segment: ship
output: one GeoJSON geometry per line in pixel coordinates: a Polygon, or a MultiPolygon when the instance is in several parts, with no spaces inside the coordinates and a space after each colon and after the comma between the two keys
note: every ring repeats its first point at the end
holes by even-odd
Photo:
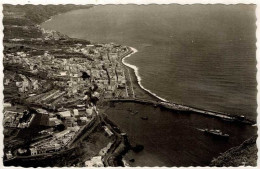
{"type": "Polygon", "coordinates": [[[197,130],[203,131],[205,135],[209,135],[215,137],[224,139],[228,139],[229,138],[229,134],[226,134],[219,130],[215,129],[209,129],[211,130],[207,129],[199,129],[197,130]]]}
{"type": "Polygon", "coordinates": [[[212,130],[205,129],[204,132],[206,135],[211,135],[216,137],[228,139],[229,137],[229,135],[228,134],[224,134],[223,132],[219,130],[211,129],[212,130]]]}

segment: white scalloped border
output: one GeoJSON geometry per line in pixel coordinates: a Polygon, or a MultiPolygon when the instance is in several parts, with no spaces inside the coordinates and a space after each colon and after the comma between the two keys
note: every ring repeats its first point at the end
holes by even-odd
{"type": "MultiPolygon", "coordinates": [[[[98,5],[115,4],[136,4],[140,5],[157,4],[172,4],[172,3],[184,5],[201,4],[223,4],[227,5],[234,4],[257,4],[256,13],[257,20],[256,24],[257,28],[256,33],[257,42],[256,43],[257,50],[256,53],[257,65],[257,69],[260,70],[260,52],[258,49],[260,46],[258,39],[260,39],[260,30],[258,29],[260,26],[260,20],[258,19],[260,16],[260,0],[1,0],[0,4],[0,19],[2,22],[3,16],[2,12],[3,8],[2,4],[11,4],[15,5],[20,4],[32,4],[36,5],[43,4],[43,5],[50,4],[74,4],[78,5],[93,4],[98,5]]],[[[0,90],[1,94],[0,95],[1,105],[3,105],[3,66],[2,62],[3,56],[3,25],[1,21],[0,26],[0,59],[0,90]]],[[[219,167],[134,167],[142,169],[155,168],[159,168],[163,169],[174,168],[192,168],[219,169],[219,167]]],[[[7,167],[3,166],[3,151],[0,151],[0,169],[25,169],[22,167],[7,167]]],[[[0,150],[3,150],[3,127],[4,126],[0,125],[0,150]]],[[[238,168],[255,169],[260,166],[260,158],[258,158],[257,163],[257,167],[227,167],[232,169],[238,168]]],[[[257,140],[258,153],[258,157],[260,157],[260,141],[259,136],[257,140]]],[[[260,126],[260,114],[257,117],[257,123],[258,129],[260,126]]],[[[260,105],[260,95],[258,91],[257,96],[257,104],[260,105]]],[[[260,83],[260,74],[257,70],[257,79],[257,83],[260,83]]],[[[3,114],[4,113],[0,113],[0,124],[2,124],[3,114]]],[[[79,167],[61,167],[65,169],[74,168],[83,169],[79,167]]],[[[36,167],[41,169],[51,168],[51,167],[36,167]]],[[[0,112],[3,112],[3,108],[4,107],[0,106],[0,112]]],[[[260,108],[258,105],[257,112],[259,114],[260,112],[260,108]]],[[[260,86],[257,84],[257,90],[260,91],[260,86]]],[[[119,167],[105,167],[108,168],[121,168],[119,167]]],[[[258,135],[260,135],[260,130],[257,131],[258,135]]],[[[59,167],[52,167],[55,169],[59,169],[59,167]]],[[[30,169],[34,169],[31,166],[30,169]]],[[[125,168],[130,168],[129,166],[125,168]]],[[[94,167],[89,167],[92,168],[94,167]]]]}

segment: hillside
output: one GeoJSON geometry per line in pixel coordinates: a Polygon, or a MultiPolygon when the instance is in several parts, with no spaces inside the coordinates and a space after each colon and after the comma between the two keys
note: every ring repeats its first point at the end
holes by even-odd
{"type": "Polygon", "coordinates": [[[257,136],[255,136],[249,139],[244,142],[239,146],[232,148],[224,153],[220,156],[215,159],[213,159],[210,165],[211,166],[223,167],[224,166],[232,166],[236,167],[245,165],[246,166],[256,166],[257,158],[257,147],[256,142],[257,136]]]}
{"type": "MultiPolygon", "coordinates": [[[[39,24],[50,18],[50,17],[58,14],[67,12],[72,10],[81,9],[86,9],[92,7],[91,5],[44,5],[16,5],[18,6],[10,5],[4,5],[4,9],[3,10],[4,16],[5,16],[3,21],[5,26],[11,24],[11,22],[19,22],[20,20],[14,18],[13,20],[7,19],[9,20],[6,19],[6,15],[8,19],[8,13],[9,14],[15,14],[18,16],[16,17],[25,16],[26,19],[27,17],[27,21],[31,22],[33,24],[39,24]]],[[[25,25],[26,23],[21,22],[18,24],[25,25]]]]}

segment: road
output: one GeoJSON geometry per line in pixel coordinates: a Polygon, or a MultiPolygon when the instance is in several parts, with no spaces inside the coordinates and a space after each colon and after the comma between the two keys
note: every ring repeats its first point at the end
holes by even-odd
{"type": "Polygon", "coordinates": [[[133,87],[132,80],[129,69],[128,67],[127,69],[130,81],[130,86],[132,90],[132,95],[134,99],[135,97],[135,95],[133,87]]]}

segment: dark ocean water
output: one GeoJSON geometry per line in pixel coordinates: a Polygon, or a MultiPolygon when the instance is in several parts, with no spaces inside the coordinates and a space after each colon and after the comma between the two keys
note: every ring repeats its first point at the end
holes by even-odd
{"type": "MultiPolygon", "coordinates": [[[[159,96],[168,100],[196,107],[242,115],[246,115],[252,118],[256,118],[256,68],[255,23],[254,6],[197,5],[189,6],[172,5],[148,6],[123,5],[117,6],[99,6],[86,10],[78,10],[57,16],[42,25],[44,28],[57,30],[70,36],[98,42],[114,42],[136,48],[138,52],[125,60],[126,62],[138,67],[142,85],[159,96]]],[[[130,152],[124,157],[127,161],[134,158],[135,162],[130,164],[134,166],[204,166],[209,164],[211,160],[232,147],[237,146],[256,133],[257,128],[249,125],[239,125],[195,114],[185,115],[171,112],[145,105],[128,103],[118,104],[106,111],[110,119],[116,123],[128,135],[130,142],[144,145],[144,150],[139,153],[130,152]],[[216,139],[207,136],[196,128],[216,128],[230,135],[229,140],[216,139]],[[140,112],[133,116],[127,108],[140,112]],[[143,121],[141,117],[149,117],[143,121]]]]}
{"type": "Polygon", "coordinates": [[[114,121],[119,127],[123,131],[127,133],[130,143],[135,144],[140,144],[144,146],[144,150],[138,153],[131,151],[125,156],[125,160],[135,159],[134,163],[129,162],[133,166],[165,166],[169,167],[176,166],[208,166],[211,160],[232,147],[240,145],[245,140],[256,134],[257,128],[249,125],[238,125],[234,123],[227,122],[214,118],[203,116],[196,114],[184,114],[167,111],[147,105],[128,103],[119,103],[105,112],[113,122],[114,121]],[[222,132],[230,135],[228,140],[219,139],[206,135],[197,129],[206,129],[204,128],[216,129],[220,129],[222,132]],[[131,112],[127,111],[128,107],[137,112],[134,116],[131,112]],[[149,120],[142,120],[142,117],[147,117],[149,120]]]}
{"type": "Polygon", "coordinates": [[[57,16],[42,25],[44,28],[57,30],[70,36],[90,40],[96,42],[114,42],[136,48],[139,52],[126,59],[127,62],[138,67],[143,86],[159,96],[170,101],[205,109],[225,112],[233,114],[245,115],[251,118],[256,118],[256,58],[255,33],[256,29],[255,6],[251,5],[194,5],[190,6],[176,5],[152,5],[147,6],[125,5],[115,6],[111,5],[97,6],[90,9],[73,11],[57,16]]]}

